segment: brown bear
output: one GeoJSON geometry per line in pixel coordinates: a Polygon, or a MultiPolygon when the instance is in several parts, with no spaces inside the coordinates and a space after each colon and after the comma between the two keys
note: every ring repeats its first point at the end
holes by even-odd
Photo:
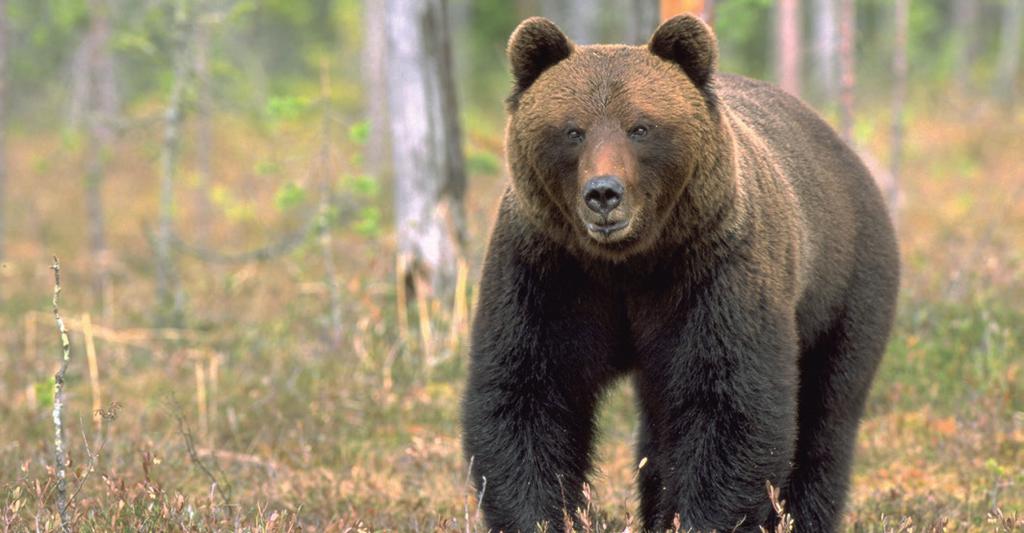
{"type": "Polygon", "coordinates": [[[526,19],[513,34],[507,49],[515,85],[508,102],[507,155],[512,181],[503,198],[484,267],[471,343],[470,373],[463,407],[464,447],[488,526],[497,531],[533,531],[540,522],[557,531],[582,503],[582,486],[591,467],[595,412],[604,391],[620,376],[632,376],[639,407],[638,478],[642,522],[648,530],[665,530],[678,518],[684,530],[754,531],[775,521],[765,483],[779,487],[799,531],[835,532],[841,519],[857,429],[871,381],[887,343],[898,289],[898,254],[894,232],[878,189],[862,162],[817,115],[792,96],[767,83],[716,73],[717,43],[709,27],[693,16],[680,16],[661,24],[646,46],[575,46],[550,20],[526,19]]]}

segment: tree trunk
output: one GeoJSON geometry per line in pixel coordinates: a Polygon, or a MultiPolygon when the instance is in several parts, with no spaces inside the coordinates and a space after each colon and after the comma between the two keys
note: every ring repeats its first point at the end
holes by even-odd
{"type": "MultiPolygon", "coordinates": [[[[8,96],[7,91],[7,60],[9,53],[9,32],[6,0],[0,0],[0,265],[5,260],[5,229],[7,164],[6,153],[6,135],[7,117],[6,113],[8,96]]],[[[1,290],[4,283],[0,283],[1,290]]],[[[0,293],[0,299],[4,295],[0,293]]]]}
{"type": "Polygon", "coordinates": [[[840,133],[845,142],[853,144],[853,130],[855,97],[856,73],[855,40],[856,36],[856,13],[854,0],[839,0],[839,57],[840,79],[840,133]]]}
{"type": "Polygon", "coordinates": [[[213,146],[213,105],[210,88],[209,55],[211,24],[196,17],[194,36],[194,69],[196,106],[195,110],[197,127],[196,132],[196,162],[197,182],[194,197],[196,212],[195,228],[196,242],[201,248],[206,246],[212,219],[212,208],[210,204],[210,193],[212,170],[213,146]]]}
{"type": "Polygon", "coordinates": [[[180,130],[183,117],[183,99],[189,60],[188,55],[187,30],[189,14],[187,0],[177,0],[173,14],[174,36],[172,46],[173,76],[169,101],[165,113],[165,130],[160,159],[160,192],[157,233],[155,242],[158,306],[158,322],[165,325],[180,326],[183,318],[181,297],[172,250],[174,184],[180,145],[180,130]]]}
{"type": "Polygon", "coordinates": [[[331,229],[331,215],[332,183],[334,175],[331,159],[331,87],[329,75],[329,62],[325,59],[321,66],[321,105],[322,109],[320,161],[318,238],[320,242],[324,268],[324,279],[328,294],[328,317],[327,334],[331,349],[338,350],[341,346],[343,322],[342,317],[341,288],[337,279],[337,269],[334,254],[334,247],[331,229]]]}
{"type": "Polygon", "coordinates": [[[373,0],[364,3],[364,39],[362,55],[362,69],[368,119],[370,128],[365,151],[366,170],[379,180],[390,175],[389,121],[387,99],[382,96],[387,94],[387,72],[385,62],[387,55],[387,14],[385,1],[373,0]]]}
{"type": "Polygon", "coordinates": [[[794,95],[799,96],[801,91],[800,76],[801,41],[800,32],[800,11],[799,0],[781,0],[777,3],[776,22],[776,75],[781,88],[794,95]]]}
{"type": "Polygon", "coordinates": [[[814,70],[815,80],[822,102],[826,106],[835,105],[838,99],[838,85],[836,71],[837,38],[836,17],[836,0],[814,0],[814,17],[815,66],[814,70]]]}
{"type": "Polygon", "coordinates": [[[953,7],[951,14],[952,42],[955,49],[954,77],[955,89],[958,97],[965,97],[971,85],[971,79],[975,55],[975,30],[977,15],[978,0],[954,0],[953,7]]]}
{"type": "Polygon", "coordinates": [[[465,179],[454,84],[452,77],[445,0],[388,0],[388,62],[388,92],[395,187],[395,209],[399,256],[411,267],[410,272],[429,281],[435,295],[447,298],[453,285],[457,259],[462,245],[463,199],[465,179]]]}
{"type": "Polygon", "coordinates": [[[997,65],[997,80],[996,85],[997,95],[1003,104],[1009,108],[1013,108],[1016,92],[1017,78],[1019,73],[1022,25],[1024,25],[1024,0],[1006,0],[1004,8],[997,65]]]}
{"type": "Polygon", "coordinates": [[[113,56],[111,48],[110,7],[105,0],[90,0],[88,5],[90,16],[90,25],[84,46],[85,52],[81,58],[86,64],[76,68],[85,73],[84,105],[87,142],[85,189],[85,199],[88,223],[88,232],[93,275],[93,294],[105,321],[110,321],[113,307],[110,301],[111,283],[109,271],[110,261],[106,238],[102,190],[107,162],[111,154],[114,137],[113,123],[119,106],[115,78],[113,56]]]}
{"type": "Polygon", "coordinates": [[[711,24],[712,19],[714,2],[710,0],[660,0],[660,19],[664,21],[680,14],[689,13],[701,16],[704,20],[711,24]]]}
{"type": "Polygon", "coordinates": [[[892,124],[890,144],[890,158],[889,183],[884,184],[883,192],[889,205],[891,215],[895,222],[898,218],[899,198],[899,180],[902,167],[904,134],[904,107],[906,98],[908,70],[907,55],[907,46],[909,26],[909,12],[910,0],[894,0],[894,33],[892,64],[893,89],[892,98],[892,124]]]}

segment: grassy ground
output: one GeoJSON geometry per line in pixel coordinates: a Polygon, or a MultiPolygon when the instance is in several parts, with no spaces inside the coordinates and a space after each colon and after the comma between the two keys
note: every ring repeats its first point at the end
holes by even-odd
{"type": "MultiPolygon", "coordinates": [[[[52,379],[61,353],[49,307],[52,285],[50,254],[60,254],[64,267],[62,310],[73,332],[73,358],[68,374],[66,420],[72,461],[69,478],[74,525],[81,531],[174,529],[482,531],[459,447],[458,407],[465,372],[466,322],[436,303],[414,308],[406,330],[396,313],[392,243],[387,228],[338,227],[334,233],[344,297],[345,336],[332,348],[325,333],[325,289],[316,239],[284,257],[263,263],[212,266],[187,257],[179,261],[189,310],[186,330],[154,329],[151,252],[143,228],[153,224],[157,138],[138,134],[121,140],[105,188],[114,280],[113,305],[105,312],[95,308],[84,226],[79,150],[61,139],[16,137],[12,140],[8,259],[0,274],[0,530],[57,530],[51,425],[52,379]],[[94,326],[99,391],[90,382],[83,320],[87,311],[94,326]],[[431,341],[424,343],[420,315],[426,315],[431,341]]],[[[1024,357],[1024,118],[982,109],[944,116],[923,105],[911,120],[899,223],[905,275],[898,322],[862,423],[846,527],[849,531],[1012,531],[1024,529],[1024,357]]],[[[179,182],[178,230],[187,238],[205,237],[228,251],[254,246],[299,225],[315,198],[290,209],[273,208],[281,181],[305,179],[319,140],[300,124],[259,132],[225,120],[217,126],[218,215],[209,228],[196,227],[191,171],[179,182]]],[[[631,389],[625,382],[608,397],[602,412],[599,468],[590,491],[591,531],[636,530],[632,442],[636,424],[631,389]]],[[[497,168],[500,134],[470,135],[475,170],[470,191],[469,280],[475,280],[502,179],[497,168]]],[[[861,142],[868,152],[884,154],[886,122],[864,119],[861,142]]],[[[340,174],[353,174],[359,162],[345,159],[340,174]]]]}

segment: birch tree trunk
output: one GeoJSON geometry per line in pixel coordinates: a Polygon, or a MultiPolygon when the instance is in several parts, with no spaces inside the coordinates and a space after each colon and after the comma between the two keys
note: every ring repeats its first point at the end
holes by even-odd
{"type": "Polygon", "coordinates": [[[801,63],[800,8],[798,0],[778,0],[776,15],[776,74],[780,87],[791,94],[799,96],[801,92],[800,67],[801,63]]]}
{"type": "Polygon", "coordinates": [[[362,71],[368,118],[370,128],[365,151],[366,170],[379,180],[390,175],[390,159],[388,101],[384,96],[387,92],[387,72],[385,62],[387,51],[387,20],[386,3],[381,0],[372,0],[364,3],[364,40],[362,54],[362,71]]]}
{"type": "Polygon", "coordinates": [[[1022,25],[1024,25],[1024,0],[1005,0],[1000,39],[1000,44],[997,62],[997,74],[996,87],[997,95],[1006,107],[1012,108],[1015,100],[1017,79],[1019,73],[1022,25]]]}
{"type": "MultiPolygon", "coordinates": [[[[7,91],[7,60],[9,52],[9,32],[6,0],[0,0],[0,264],[5,259],[5,229],[7,164],[6,153],[6,135],[7,117],[6,113],[8,96],[7,91]]],[[[2,283],[0,283],[0,290],[2,290],[2,283]]],[[[0,292],[0,297],[4,296],[0,292]]]]}
{"type": "Polygon", "coordinates": [[[835,105],[838,99],[838,90],[836,62],[837,49],[836,6],[836,0],[815,0],[813,9],[814,31],[814,55],[815,61],[814,70],[815,82],[823,103],[827,106],[835,105]]]}
{"type": "Polygon", "coordinates": [[[853,143],[853,133],[856,75],[855,39],[856,35],[856,13],[854,0],[838,0],[839,13],[839,58],[840,80],[840,113],[839,128],[842,138],[848,143],[853,143]]]}
{"type": "Polygon", "coordinates": [[[575,42],[579,44],[594,44],[600,40],[600,15],[605,3],[592,0],[546,0],[541,3],[541,11],[542,15],[552,20],[575,42]]]}
{"type": "Polygon", "coordinates": [[[428,280],[435,295],[447,298],[451,291],[456,271],[456,263],[463,241],[463,199],[465,184],[462,150],[448,37],[446,0],[388,0],[387,41],[388,94],[395,187],[396,227],[400,260],[411,267],[409,273],[428,280]]]}
{"type": "Polygon", "coordinates": [[[155,241],[157,296],[159,304],[158,321],[162,324],[180,326],[183,318],[181,296],[177,281],[177,276],[171,244],[173,225],[174,184],[180,147],[180,132],[183,115],[183,98],[189,61],[188,54],[187,29],[189,17],[187,0],[177,0],[174,8],[172,56],[173,66],[173,78],[169,100],[165,113],[165,128],[160,160],[160,190],[157,232],[155,241]]]}

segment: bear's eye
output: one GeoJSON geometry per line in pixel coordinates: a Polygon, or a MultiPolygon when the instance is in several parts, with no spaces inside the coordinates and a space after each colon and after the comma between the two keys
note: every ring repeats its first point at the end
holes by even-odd
{"type": "Polygon", "coordinates": [[[566,134],[570,141],[576,143],[581,143],[585,139],[585,135],[583,131],[577,128],[571,128],[567,130],[566,134]]]}
{"type": "Polygon", "coordinates": [[[645,137],[648,133],[648,127],[641,125],[637,125],[639,126],[635,126],[629,130],[628,134],[631,139],[639,139],[645,137]]]}

